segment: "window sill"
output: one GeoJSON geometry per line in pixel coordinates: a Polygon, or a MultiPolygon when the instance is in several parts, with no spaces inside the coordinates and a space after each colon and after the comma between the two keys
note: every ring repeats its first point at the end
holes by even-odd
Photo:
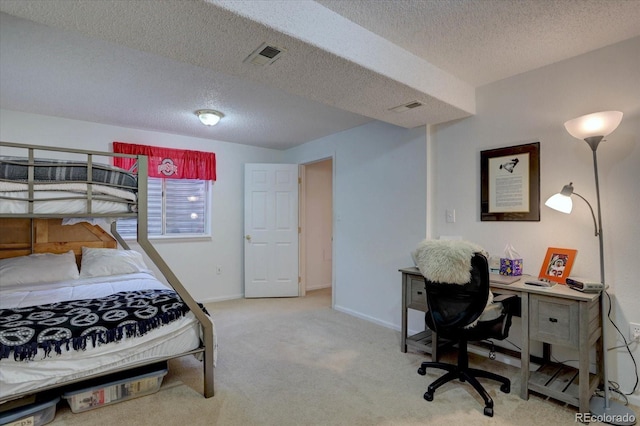
{"type": "MultiPolygon", "coordinates": [[[[197,235],[191,236],[181,235],[179,236],[149,236],[148,239],[151,242],[163,243],[178,242],[189,242],[208,241],[212,241],[212,235],[197,235]]],[[[138,240],[136,238],[128,237],[122,237],[127,242],[135,242],[138,240]]]]}

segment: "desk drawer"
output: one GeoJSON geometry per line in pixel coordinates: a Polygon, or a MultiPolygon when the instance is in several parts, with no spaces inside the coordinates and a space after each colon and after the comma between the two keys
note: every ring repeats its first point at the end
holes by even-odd
{"type": "Polygon", "coordinates": [[[543,342],[576,348],[579,346],[579,302],[574,300],[563,299],[537,295],[530,295],[530,339],[537,340],[543,342]]]}
{"type": "Polygon", "coordinates": [[[410,281],[407,287],[407,302],[409,308],[423,311],[427,311],[425,287],[425,283],[424,278],[411,276],[409,278],[410,281]]]}

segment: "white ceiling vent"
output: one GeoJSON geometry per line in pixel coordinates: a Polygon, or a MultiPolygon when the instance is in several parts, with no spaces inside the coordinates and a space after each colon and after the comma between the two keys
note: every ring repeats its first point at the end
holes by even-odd
{"type": "Polygon", "coordinates": [[[263,66],[271,64],[281,57],[286,50],[282,48],[273,46],[266,43],[263,43],[248,56],[243,62],[245,63],[249,63],[260,66],[263,66]]]}
{"type": "Polygon", "coordinates": [[[411,102],[388,109],[391,111],[398,112],[403,112],[419,107],[423,105],[421,102],[417,101],[411,101],[411,102]]]}

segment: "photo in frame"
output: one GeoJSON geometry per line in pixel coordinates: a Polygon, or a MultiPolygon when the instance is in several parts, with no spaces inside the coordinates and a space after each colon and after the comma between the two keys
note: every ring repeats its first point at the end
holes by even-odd
{"type": "Polygon", "coordinates": [[[550,281],[562,284],[566,283],[566,279],[569,275],[577,254],[577,250],[563,248],[549,247],[541,267],[538,279],[546,279],[550,281]]]}
{"type": "Polygon", "coordinates": [[[540,142],[525,144],[502,148],[481,151],[481,221],[540,221],[540,142]]]}

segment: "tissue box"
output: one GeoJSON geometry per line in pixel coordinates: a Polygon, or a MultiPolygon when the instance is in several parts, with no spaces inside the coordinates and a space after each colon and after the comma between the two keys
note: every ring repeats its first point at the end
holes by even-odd
{"type": "Polygon", "coordinates": [[[523,269],[523,259],[516,259],[500,258],[500,270],[499,272],[501,275],[518,276],[522,275],[523,269]]]}

